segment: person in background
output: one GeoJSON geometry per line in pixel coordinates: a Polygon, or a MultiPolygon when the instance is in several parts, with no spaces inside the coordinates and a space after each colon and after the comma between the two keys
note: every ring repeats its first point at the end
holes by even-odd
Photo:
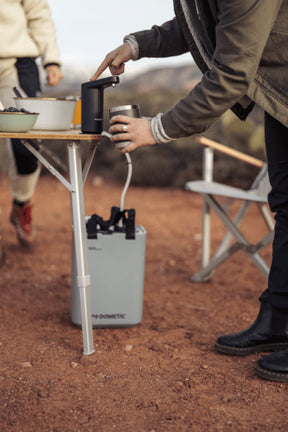
{"type": "Polygon", "coordinates": [[[276,351],[273,354],[260,358],[255,368],[256,373],[263,378],[279,381],[288,381],[288,224],[288,37],[288,0],[174,0],[175,17],[161,26],[154,26],[150,29],[127,35],[121,45],[106,56],[91,79],[96,79],[108,67],[113,75],[123,73],[126,61],[149,57],[165,57],[179,55],[190,51],[203,74],[201,81],[182,99],[166,113],[160,113],[151,119],[116,116],[111,119],[109,131],[113,141],[129,140],[130,144],[121,152],[128,152],[145,145],[164,144],[175,139],[203,132],[230,107],[238,117],[245,120],[256,102],[265,112],[265,136],[269,175],[272,188],[269,198],[269,205],[276,219],[272,262],[267,289],[261,295],[259,313],[254,323],[242,332],[219,337],[215,345],[217,351],[230,355],[245,355],[257,352],[276,351]]]}
{"type": "MultiPolygon", "coordinates": [[[[23,96],[36,97],[41,91],[38,67],[36,63],[36,58],[41,57],[42,65],[45,68],[48,86],[56,86],[62,78],[60,66],[59,50],[57,46],[55,29],[46,0],[2,0],[0,11],[0,99],[3,108],[15,107],[13,87],[19,88],[23,96]]],[[[32,221],[31,211],[32,207],[31,202],[40,171],[37,160],[21,143],[17,138],[7,141],[9,160],[9,174],[11,183],[13,200],[10,220],[16,230],[19,243],[24,246],[29,246],[33,243],[35,236],[35,231],[32,221]]]]}

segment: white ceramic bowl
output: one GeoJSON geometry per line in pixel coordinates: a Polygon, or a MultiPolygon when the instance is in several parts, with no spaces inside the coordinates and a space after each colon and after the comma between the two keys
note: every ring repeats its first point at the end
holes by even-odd
{"type": "Polygon", "coordinates": [[[13,112],[0,112],[0,132],[26,132],[32,129],[36,121],[39,114],[34,112],[33,113],[13,112]]]}
{"type": "Polygon", "coordinates": [[[77,101],[76,99],[71,99],[43,98],[15,98],[16,107],[19,109],[23,108],[31,112],[36,112],[40,114],[33,128],[39,130],[69,130],[72,126],[73,118],[77,101]]]}

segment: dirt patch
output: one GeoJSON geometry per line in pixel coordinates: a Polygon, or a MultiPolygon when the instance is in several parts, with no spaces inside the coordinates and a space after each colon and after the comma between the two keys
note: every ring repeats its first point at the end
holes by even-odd
{"type": "MultiPolygon", "coordinates": [[[[37,227],[37,241],[33,250],[29,253],[18,246],[14,232],[8,221],[10,206],[9,184],[6,177],[2,178],[1,210],[1,229],[8,256],[5,264],[1,269],[0,338],[0,430],[7,432],[58,432],[95,431],[99,432],[234,431],[286,431],[288,410],[286,400],[287,385],[261,380],[255,376],[253,368],[260,354],[239,358],[219,355],[212,348],[218,335],[243,329],[253,321],[258,311],[258,297],[266,286],[266,281],[247,256],[240,252],[219,268],[208,283],[192,284],[188,278],[199,269],[201,246],[201,197],[178,190],[130,187],[126,197],[126,207],[136,207],[137,223],[145,226],[147,233],[145,287],[142,323],[136,327],[112,329],[93,329],[96,353],[90,356],[82,356],[82,332],[71,324],[70,314],[71,250],[71,226],[69,193],[57,180],[49,176],[42,176],[35,195],[34,219],[37,227]]],[[[86,214],[98,213],[107,218],[111,206],[119,204],[122,187],[103,183],[99,188],[91,177],[85,185],[86,214]]],[[[261,236],[266,228],[261,226],[256,207],[249,215],[251,236],[261,236]]],[[[216,244],[223,234],[222,223],[215,221],[213,236],[216,244]]]]}

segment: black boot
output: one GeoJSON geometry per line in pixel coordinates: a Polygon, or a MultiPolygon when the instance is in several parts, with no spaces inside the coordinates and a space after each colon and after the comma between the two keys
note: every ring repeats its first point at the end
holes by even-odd
{"type": "Polygon", "coordinates": [[[271,355],[266,356],[259,359],[255,367],[255,371],[257,375],[265,379],[281,382],[288,382],[288,349],[275,353],[271,355]]]}
{"type": "Polygon", "coordinates": [[[276,351],[288,348],[288,313],[275,308],[268,303],[262,302],[258,316],[255,322],[247,329],[238,333],[221,336],[218,339],[215,345],[215,349],[220,352],[231,355],[245,355],[257,352],[268,351],[276,351]]]}

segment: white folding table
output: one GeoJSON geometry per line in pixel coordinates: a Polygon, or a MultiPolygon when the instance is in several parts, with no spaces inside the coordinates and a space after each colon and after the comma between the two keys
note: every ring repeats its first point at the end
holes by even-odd
{"type": "Polygon", "coordinates": [[[19,139],[50,172],[69,190],[71,197],[71,206],[73,230],[74,234],[77,282],[79,290],[80,298],[81,318],[83,342],[83,355],[90,355],[95,351],[94,348],[91,314],[90,291],[90,277],[88,269],[87,242],[86,234],[85,215],[83,191],[84,184],[92,162],[98,143],[103,139],[103,135],[83,134],[79,130],[59,131],[39,131],[38,130],[22,133],[0,132],[0,139],[15,138],[19,139]],[[37,140],[50,140],[65,141],[68,152],[69,181],[49,162],[43,156],[37,147],[37,140]],[[81,147],[85,142],[88,146],[84,166],[82,167],[81,147]]]}

